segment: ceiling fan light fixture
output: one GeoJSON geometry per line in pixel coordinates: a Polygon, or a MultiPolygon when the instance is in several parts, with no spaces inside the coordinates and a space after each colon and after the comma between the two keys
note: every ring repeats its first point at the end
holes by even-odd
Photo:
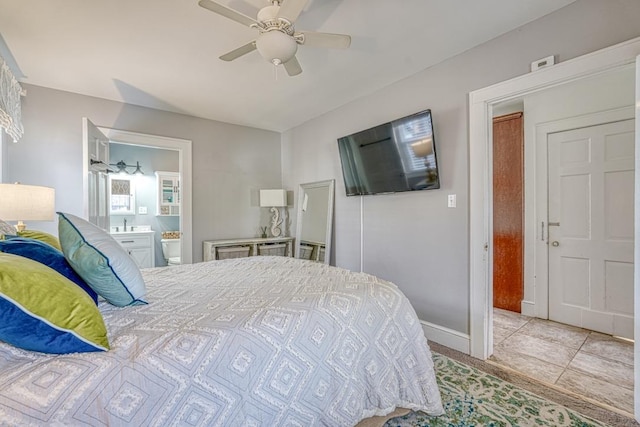
{"type": "Polygon", "coordinates": [[[294,38],[278,30],[265,32],[260,34],[256,41],[256,47],[261,56],[266,60],[276,65],[287,62],[294,57],[297,51],[298,45],[294,38]]]}
{"type": "Polygon", "coordinates": [[[257,39],[220,56],[220,60],[231,61],[257,50],[262,57],[274,66],[276,73],[279,65],[283,66],[289,76],[295,76],[301,73],[302,69],[296,55],[299,44],[318,47],[338,49],[344,49],[350,47],[351,39],[350,35],[318,32],[296,31],[294,27],[298,17],[311,0],[266,0],[269,5],[258,10],[256,20],[214,0],[199,0],[199,5],[208,10],[259,32],[257,39]]]}

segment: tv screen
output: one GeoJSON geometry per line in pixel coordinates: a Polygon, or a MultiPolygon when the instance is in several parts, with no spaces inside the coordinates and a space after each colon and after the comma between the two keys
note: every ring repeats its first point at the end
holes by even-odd
{"type": "Polygon", "coordinates": [[[364,195],[435,189],[440,187],[431,110],[427,110],[337,139],[347,196],[364,195]]]}

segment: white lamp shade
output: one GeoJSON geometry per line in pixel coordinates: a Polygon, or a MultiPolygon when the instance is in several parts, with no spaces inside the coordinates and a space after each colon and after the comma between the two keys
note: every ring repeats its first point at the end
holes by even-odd
{"type": "Polygon", "coordinates": [[[0,219],[7,221],[53,221],[55,213],[55,189],[48,187],[17,184],[0,184],[0,219]]]}
{"type": "Polygon", "coordinates": [[[268,189],[264,190],[260,190],[260,207],[283,207],[287,206],[287,194],[286,190],[282,189],[268,189]]]}
{"type": "Polygon", "coordinates": [[[433,154],[433,142],[432,138],[426,138],[410,145],[412,149],[417,157],[427,157],[433,154]]]}

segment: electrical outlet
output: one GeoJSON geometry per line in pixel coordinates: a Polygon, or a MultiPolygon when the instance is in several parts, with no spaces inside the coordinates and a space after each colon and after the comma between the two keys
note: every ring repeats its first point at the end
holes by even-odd
{"type": "Polygon", "coordinates": [[[448,195],[448,207],[451,208],[455,208],[456,206],[456,196],[455,194],[452,194],[448,195]]]}
{"type": "Polygon", "coordinates": [[[147,214],[147,207],[143,206],[140,206],[138,209],[138,214],[147,214]]]}

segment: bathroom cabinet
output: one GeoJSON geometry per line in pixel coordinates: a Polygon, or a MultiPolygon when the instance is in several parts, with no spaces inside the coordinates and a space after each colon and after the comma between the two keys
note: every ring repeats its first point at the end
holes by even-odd
{"type": "Polygon", "coordinates": [[[134,232],[129,232],[111,233],[111,235],[127,252],[135,261],[139,268],[149,268],[155,266],[154,235],[154,231],[136,231],[134,232]]]}
{"type": "Polygon", "coordinates": [[[155,173],[157,181],[158,190],[156,215],[161,216],[180,216],[180,182],[179,173],[175,172],[170,172],[156,171],[155,173]]]}

